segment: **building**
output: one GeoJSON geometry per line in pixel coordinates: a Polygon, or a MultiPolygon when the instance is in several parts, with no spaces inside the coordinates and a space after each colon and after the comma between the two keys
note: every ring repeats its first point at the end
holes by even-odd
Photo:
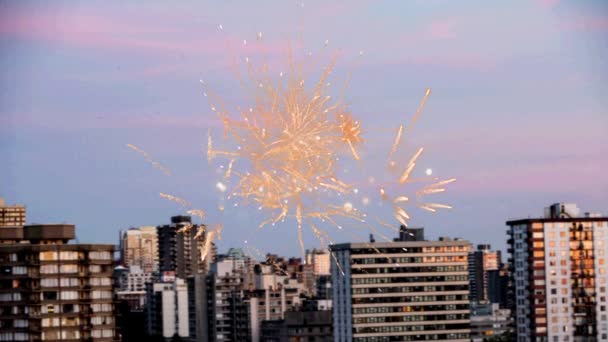
{"type": "Polygon", "coordinates": [[[250,337],[246,307],[243,301],[244,274],[247,270],[241,266],[246,264],[227,256],[220,256],[218,261],[212,264],[210,272],[207,277],[206,304],[205,316],[207,321],[205,329],[207,333],[205,341],[221,342],[226,341],[236,341],[249,340],[250,337]]]}
{"type": "Polygon", "coordinates": [[[333,315],[334,341],[403,341],[436,340],[469,341],[470,330],[469,309],[469,287],[467,267],[468,242],[458,239],[454,240],[443,238],[438,241],[404,241],[337,244],[330,246],[338,262],[332,262],[333,315]]]}
{"type": "Polygon", "coordinates": [[[96,341],[112,341],[117,338],[114,317],[113,288],[112,276],[114,247],[110,245],[90,244],[66,244],[75,237],[75,225],[61,224],[44,224],[0,229],[0,341],[29,341],[52,340],[79,341],[83,340],[96,341]]]}
{"type": "Polygon", "coordinates": [[[321,342],[329,342],[333,341],[332,322],[331,311],[287,311],[283,320],[268,320],[263,322],[261,326],[261,340],[267,342],[310,342],[314,341],[321,342]]]}
{"type": "Polygon", "coordinates": [[[122,232],[121,239],[121,246],[122,260],[125,267],[137,266],[146,273],[159,272],[159,255],[157,231],[156,227],[152,226],[144,226],[137,228],[131,228],[122,232]]]}
{"type": "Polygon", "coordinates": [[[322,299],[326,299],[331,300],[332,296],[332,282],[330,274],[325,276],[318,276],[316,279],[316,298],[322,299]]]}
{"type": "Polygon", "coordinates": [[[493,337],[502,336],[511,333],[511,311],[508,309],[501,309],[499,303],[485,303],[481,304],[477,303],[471,303],[471,341],[476,342],[483,342],[488,340],[493,337]]]}
{"type": "Polygon", "coordinates": [[[205,231],[206,227],[203,225],[192,224],[191,216],[175,216],[171,218],[171,224],[167,225],[158,226],[157,231],[159,262],[159,272],[175,272],[178,278],[185,279],[189,276],[199,273],[206,273],[212,256],[203,261],[200,260],[200,247],[204,245],[206,237],[205,231]]]}
{"type": "Polygon", "coordinates": [[[176,335],[183,338],[188,338],[190,334],[188,306],[189,308],[187,285],[183,279],[175,278],[166,281],[149,284],[147,304],[147,325],[148,335],[153,336],[161,336],[166,339],[172,338],[176,335]]]}
{"type": "Polygon", "coordinates": [[[314,276],[323,276],[330,275],[330,255],[327,251],[314,249],[312,251],[306,250],[306,264],[309,264],[313,266],[313,272],[314,276]]]}
{"type": "Polygon", "coordinates": [[[490,276],[490,272],[499,270],[501,263],[501,255],[500,251],[492,251],[490,245],[485,244],[483,245],[478,245],[477,250],[469,253],[469,269],[470,291],[470,298],[471,302],[488,302],[492,296],[492,298],[496,298],[497,294],[490,294],[490,290],[496,289],[498,285],[496,284],[490,284],[490,281],[499,281],[499,279],[490,276]]]}
{"type": "Polygon", "coordinates": [[[4,199],[0,197],[0,227],[20,227],[25,225],[26,221],[26,210],[25,206],[19,205],[11,205],[13,206],[6,205],[4,199]]]}
{"type": "Polygon", "coordinates": [[[513,279],[515,298],[515,322],[517,341],[608,341],[607,283],[608,279],[606,260],[608,256],[608,217],[591,214],[579,215],[579,209],[573,204],[556,203],[546,209],[544,218],[531,218],[508,221],[509,251],[512,255],[513,279]]]}
{"type": "Polygon", "coordinates": [[[117,281],[117,286],[119,291],[146,291],[146,283],[150,282],[154,279],[152,273],[145,272],[138,266],[132,266],[119,273],[117,281]]]}
{"type": "Polygon", "coordinates": [[[491,270],[487,272],[488,284],[488,301],[491,303],[498,303],[501,308],[508,309],[513,311],[513,287],[510,275],[510,265],[504,262],[498,270],[491,270]]]}

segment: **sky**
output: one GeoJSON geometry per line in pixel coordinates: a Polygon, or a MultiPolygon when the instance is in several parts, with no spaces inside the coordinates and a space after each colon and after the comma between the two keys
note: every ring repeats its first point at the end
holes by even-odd
{"type": "MultiPolygon", "coordinates": [[[[335,54],[339,57],[331,80],[337,85],[349,83],[342,96],[364,129],[363,162],[344,162],[343,176],[362,191],[349,199],[373,218],[395,223],[386,204],[378,199],[377,188],[390,177],[382,168],[397,126],[409,123],[427,86],[433,91],[419,121],[407,133],[398,157],[406,161],[419,146],[426,148],[415,173],[420,176],[429,167],[437,177],[458,179],[445,192],[436,196],[436,202],[452,204],[453,209],[432,214],[412,208],[411,226],[425,226],[427,237],[449,236],[505,248],[507,219],[541,216],[545,206],[557,202],[576,202],[583,211],[608,213],[608,5],[603,1],[532,0],[494,1],[409,0],[391,1],[253,1],[111,2],[0,2],[0,195],[9,203],[26,204],[28,223],[75,223],[78,242],[117,243],[119,230],[137,226],[166,224],[172,215],[185,213],[182,207],[159,196],[160,191],[181,197],[208,212],[207,224],[223,223],[224,229],[218,248],[243,247],[287,255],[299,255],[293,219],[271,228],[256,229],[264,214],[255,207],[223,199],[215,187],[223,160],[208,162],[204,151],[208,130],[222,145],[222,125],[202,94],[201,79],[233,109],[251,100],[235,79],[235,60],[240,66],[245,57],[256,63],[266,62],[277,75],[285,62],[287,44],[293,44],[296,57],[313,60],[321,67],[335,54]],[[125,145],[134,144],[173,171],[168,177],[125,145]],[[367,207],[359,204],[365,193],[373,200],[367,207]],[[218,202],[227,206],[223,213],[216,210],[218,202]]],[[[370,230],[347,221],[341,231],[324,225],[337,243],[366,238],[370,230]]],[[[308,229],[304,234],[307,248],[320,246],[308,229]]],[[[388,190],[396,194],[403,190],[393,185],[388,190]]]]}

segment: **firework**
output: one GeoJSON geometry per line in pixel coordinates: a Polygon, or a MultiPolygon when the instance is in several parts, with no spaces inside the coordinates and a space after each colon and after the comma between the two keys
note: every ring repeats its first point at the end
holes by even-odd
{"type": "Polygon", "coordinates": [[[209,95],[211,110],[217,113],[224,126],[225,136],[231,139],[238,147],[234,150],[215,149],[210,133],[208,137],[207,154],[209,161],[218,156],[230,157],[230,162],[224,178],[236,177],[235,185],[229,194],[268,212],[268,218],[260,223],[259,227],[284,221],[289,218],[294,218],[297,224],[300,247],[303,253],[303,225],[314,219],[324,219],[336,223],[331,217],[338,216],[356,218],[362,215],[351,206],[346,210],[322,199],[321,192],[348,194],[352,192],[352,187],[339,179],[336,173],[336,159],[345,151],[349,152],[355,160],[361,159],[356,147],[363,142],[361,124],[355,120],[340,99],[335,100],[327,93],[328,77],[333,70],[335,58],[324,67],[320,78],[310,87],[306,88],[307,80],[302,67],[292,59],[292,53],[289,49],[289,71],[287,76],[280,72],[278,79],[274,78],[266,65],[260,68],[254,67],[249,59],[245,60],[250,80],[245,88],[254,102],[248,110],[238,109],[238,116],[230,114],[221,104],[219,98],[206,88],[204,93],[209,95]],[[236,163],[249,166],[244,172],[233,168],[236,163]]]}
{"type": "MultiPolygon", "coordinates": [[[[430,212],[436,212],[437,209],[452,209],[449,205],[437,203],[427,203],[422,200],[423,196],[442,192],[446,190],[444,186],[457,180],[454,177],[446,180],[440,180],[436,178],[431,179],[436,182],[429,185],[424,186],[419,190],[415,192],[416,199],[415,204],[417,207],[430,212]]],[[[402,195],[398,195],[394,197],[390,197],[383,186],[379,190],[382,201],[390,201],[392,205],[394,218],[402,225],[407,226],[410,216],[404,205],[410,203],[409,197],[402,195]]],[[[397,184],[401,185],[422,181],[420,180],[412,180],[411,175],[419,158],[424,150],[421,146],[409,160],[397,180],[397,184]]],[[[389,168],[394,168],[398,167],[397,163],[390,159],[398,150],[404,130],[404,125],[400,125],[393,144],[389,153],[389,168]]],[[[427,88],[424,96],[411,121],[410,127],[412,127],[418,119],[431,93],[431,89],[427,88]]],[[[379,220],[383,226],[391,226],[381,221],[379,220]]],[[[427,169],[427,176],[432,173],[427,169]]]]}
{"type": "Polygon", "coordinates": [[[146,152],[142,149],[132,144],[127,144],[126,146],[142,155],[146,161],[155,167],[163,172],[167,175],[171,175],[171,170],[159,162],[155,160],[146,152]]]}

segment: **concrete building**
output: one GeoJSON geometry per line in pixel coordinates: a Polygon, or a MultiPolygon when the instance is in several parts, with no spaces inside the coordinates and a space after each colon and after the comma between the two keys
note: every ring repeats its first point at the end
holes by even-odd
{"type": "Polygon", "coordinates": [[[152,226],[144,226],[137,228],[131,228],[121,233],[121,246],[122,260],[125,267],[137,266],[146,273],[159,272],[159,255],[157,231],[156,227],[152,226]]]}
{"type": "Polygon", "coordinates": [[[334,341],[407,341],[432,340],[469,341],[470,330],[469,309],[469,286],[467,266],[467,258],[469,243],[466,241],[443,238],[438,241],[404,241],[336,244],[331,246],[338,263],[332,261],[334,341]]]}
{"type": "Polygon", "coordinates": [[[117,286],[119,291],[146,291],[146,284],[153,280],[153,273],[144,272],[139,266],[132,266],[119,274],[117,281],[118,282],[117,286]]]}
{"type": "Polygon", "coordinates": [[[481,304],[477,303],[471,303],[471,341],[476,342],[484,342],[491,338],[506,334],[511,331],[512,327],[511,311],[508,309],[501,309],[499,303],[485,303],[481,304]]]}
{"type": "Polygon", "coordinates": [[[4,199],[0,197],[0,227],[17,227],[24,226],[26,222],[26,210],[25,206],[19,205],[6,205],[4,199]]]}
{"type": "Polygon", "coordinates": [[[114,246],[110,245],[86,244],[66,244],[75,237],[75,226],[65,224],[44,224],[0,229],[0,341],[33,341],[50,340],[79,341],[83,340],[96,341],[113,341],[117,337],[114,318],[113,287],[112,275],[114,246]]]}
{"type": "Polygon", "coordinates": [[[264,321],[261,326],[261,340],[267,342],[329,342],[333,341],[331,311],[290,311],[285,313],[284,319],[264,321]]]}
{"type": "Polygon", "coordinates": [[[313,265],[313,272],[314,276],[323,276],[330,275],[330,255],[327,251],[314,249],[312,251],[306,250],[306,264],[313,265]]]}
{"type": "Polygon", "coordinates": [[[148,335],[160,335],[166,339],[170,339],[176,335],[183,338],[190,337],[188,291],[187,286],[183,279],[175,278],[168,282],[163,282],[150,284],[148,290],[147,309],[148,335]]]}
{"type": "Polygon", "coordinates": [[[205,312],[207,320],[207,332],[206,341],[220,342],[227,341],[235,341],[250,340],[246,307],[243,301],[243,274],[248,271],[242,267],[243,263],[230,257],[224,256],[220,256],[216,262],[211,265],[210,273],[207,277],[207,283],[206,300],[207,306],[205,312]]]}
{"type": "Polygon", "coordinates": [[[512,256],[514,289],[515,293],[515,322],[517,341],[608,341],[607,292],[608,275],[606,261],[608,257],[608,217],[591,214],[579,215],[579,209],[573,204],[556,203],[545,209],[545,217],[507,221],[510,249],[512,256]]]}
{"type": "Polygon", "coordinates": [[[470,296],[471,302],[485,302],[489,301],[491,297],[495,298],[497,294],[490,294],[490,290],[494,290],[498,285],[496,284],[490,284],[490,281],[498,281],[498,279],[490,277],[490,272],[494,271],[498,271],[501,265],[501,255],[500,251],[492,251],[490,245],[485,244],[483,245],[478,245],[476,251],[470,252],[468,260],[469,264],[470,296]]]}
{"type": "Polygon", "coordinates": [[[159,272],[174,272],[178,278],[185,279],[189,276],[199,273],[206,273],[213,255],[209,255],[204,262],[200,260],[200,246],[204,245],[206,237],[204,225],[192,224],[191,216],[175,216],[171,218],[171,224],[159,226],[157,228],[158,249],[159,257],[159,272]]]}

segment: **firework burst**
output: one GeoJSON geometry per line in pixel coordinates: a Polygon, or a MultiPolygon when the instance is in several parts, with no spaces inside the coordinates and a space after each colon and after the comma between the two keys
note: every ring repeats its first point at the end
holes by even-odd
{"type": "Polygon", "coordinates": [[[335,58],[324,67],[320,77],[310,88],[306,87],[307,81],[306,76],[299,64],[293,61],[290,49],[289,54],[289,71],[286,76],[282,71],[273,78],[267,66],[255,69],[247,58],[246,62],[251,85],[246,88],[253,99],[253,105],[247,110],[238,109],[238,116],[232,115],[222,107],[220,99],[205,87],[205,95],[209,94],[211,110],[217,113],[224,126],[225,136],[231,139],[238,147],[232,151],[214,149],[212,138],[208,136],[207,155],[210,160],[217,156],[227,156],[231,160],[225,177],[236,176],[236,184],[229,193],[229,197],[237,197],[245,202],[254,204],[270,213],[267,219],[260,223],[259,227],[283,221],[288,218],[296,218],[300,248],[304,251],[302,231],[305,220],[316,219],[332,222],[339,227],[332,217],[339,216],[362,219],[362,214],[352,207],[347,208],[328,203],[320,198],[319,193],[329,193],[350,194],[353,187],[338,178],[335,164],[343,152],[350,153],[355,160],[361,159],[356,147],[363,142],[361,124],[355,120],[340,99],[334,100],[328,93],[328,78],[334,67],[335,58]],[[233,164],[244,166],[246,171],[239,171],[232,168],[233,164]]]}

